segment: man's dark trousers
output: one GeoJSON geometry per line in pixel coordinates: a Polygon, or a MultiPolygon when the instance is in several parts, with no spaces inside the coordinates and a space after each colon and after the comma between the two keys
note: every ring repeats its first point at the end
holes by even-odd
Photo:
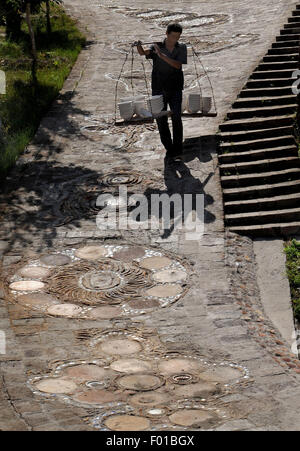
{"type": "Polygon", "coordinates": [[[182,154],[183,138],[182,110],[182,90],[166,91],[161,91],[153,90],[151,95],[163,95],[164,99],[164,106],[163,111],[166,111],[169,103],[172,112],[172,116],[171,116],[173,128],[173,141],[172,139],[170,130],[168,122],[168,116],[164,116],[156,119],[160,135],[161,141],[166,149],[169,156],[174,156],[182,154]]]}

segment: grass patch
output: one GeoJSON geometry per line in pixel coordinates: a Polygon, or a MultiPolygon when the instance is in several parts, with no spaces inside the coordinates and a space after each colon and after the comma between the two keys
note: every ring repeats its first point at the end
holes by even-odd
{"type": "Polygon", "coordinates": [[[298,321],[300,321],[300,242],[295,239],[293,239],[285,243],[285,247],[284,250],[286,255],[287,261],[287,275],[289,279],[290,284],[292,301],[293,305],[294,314],[298,321]]]}
{"type": "Polygon", "coordinates": [[[51,11],[51,17],[52,33],[49,38],[46,29],[46,18],[44,13],[40,13],[32,17],[33,26],[35,30],[38,55],[38,67],[37,71],[38,89],[34,91],[31,80],[31,67],[30,38],[25,20],[22,25],[22,37],[18,43],[5,40],[5,28],[0,26],[0,69],[6,73],[6,95],[0,95],[0,117],[3,123],[4,131],[4,139],[0,145],[0,173],[2,178],[6,175],[35,134],[41,120],[61,89],[86,41],[85,36],[77,29],[75,21],[66,15],[61,7],[52,4],[51,11]]]}

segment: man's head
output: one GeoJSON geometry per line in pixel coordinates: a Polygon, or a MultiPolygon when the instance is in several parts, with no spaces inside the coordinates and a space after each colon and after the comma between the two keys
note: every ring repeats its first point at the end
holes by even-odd
{"type": "Polygon", "coordinates": [[[167,38],[170,43],[175,45],[179,40],[181,36],[182,32],[182,27],[180,24],[176,23],[172,23],[168,25],[166,34],[167,36],[167,38]]]}

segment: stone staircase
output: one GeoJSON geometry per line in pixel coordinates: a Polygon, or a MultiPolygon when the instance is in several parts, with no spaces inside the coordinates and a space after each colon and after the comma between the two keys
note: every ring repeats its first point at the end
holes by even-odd
{"type": "Polygon", "coordinates": [[[297,108],[297,97],[292,91],[291,87],[295,80],[293,73],[299,67],[300,25],[300,3],[295,9],[273,44],[250,77],[227,115],[227,119],[219,128],[220,141],[218,155],[224,206],[225,225],[230,231],[251,236],[287,236],[300,233],[300,162],[297,145],[294,135],[294,125],[297,108]]]}

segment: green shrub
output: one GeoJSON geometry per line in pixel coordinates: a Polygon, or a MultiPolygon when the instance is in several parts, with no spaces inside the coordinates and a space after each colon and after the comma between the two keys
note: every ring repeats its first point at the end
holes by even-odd
{"type": "Polygon", "coordinates": [[[73,19],[67,16],[61,7],[52,5],[51,9],[52,15],[51,19],[52,31],[49,38],[46,25],[45,15],[38,14],[32,17],[35,30],[38,56],[37,78],[38,86],[34,88],[31,79],[31,64],[30,39],[26,23],[22,22],[22,37],[19,42],[5,41],[5,28],[0,26],[0,57],[1,65],[6,74],[7,85],[5,95],[0,95],[0,116],[3,123],[5,135],[5,143],[0,144],[0,173],[1,179],[15,163],[16,159],[24,150],[33,137],[42,118],[53,101],[57,96],[70,72],[85,42],[85,37],[79,32],[73,19]]]}
{"type": "Polygon", "coordinates": [[[294,239],[286,243],[284,250],[287,260],[286,264],[287,270],[287,277],[288,275],[291,290],[291,294],[294,312],[296,318],[300,321],[300,259],[300,242],[294,239]]]}

